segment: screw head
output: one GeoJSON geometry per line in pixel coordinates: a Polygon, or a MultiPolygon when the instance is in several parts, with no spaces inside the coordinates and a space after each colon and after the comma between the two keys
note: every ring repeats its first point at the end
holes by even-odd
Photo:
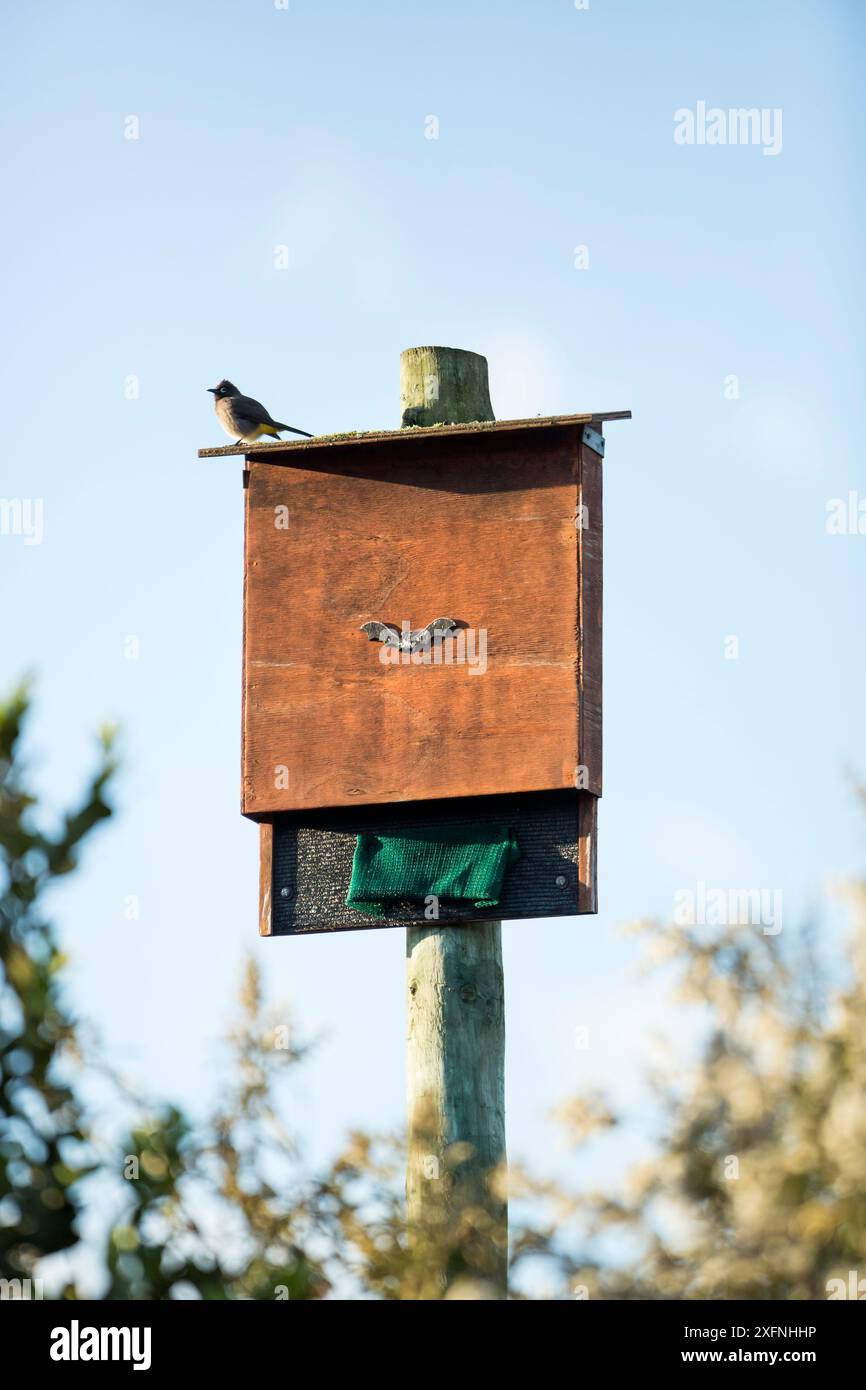
{"type": "Polygon", "coordinates": [[[567,885],[567,879],[565,875],[559,874],[561,875],[557,875],[555,880],[556,886],[561,888],[567,885]]]}
{"type": "Polygon", "coordinates": [[[280,889],[281,893],[281,896],[285,898],[290,896],[290,891],[288,887],[284,887],[280,889]]]}

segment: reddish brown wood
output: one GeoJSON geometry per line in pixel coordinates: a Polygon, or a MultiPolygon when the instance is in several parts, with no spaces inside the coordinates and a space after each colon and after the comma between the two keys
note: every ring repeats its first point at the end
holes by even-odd
{"type": "Polygon", "coordinates": [[[600,622],[601,504],[599,460],[581,444],[581,426],[543,430],[454,434],[450,428],[388,441],[306,455],[290,468],[251,458],[247,499],[244,697],[243,811],[254,817],[291,809],[414,800],[582,785],[580,765],[589,768],[588,790],[600,792],[600,622]],[[487,671],[472,675],[467,665],[382,665],[379,645],[358,630],[369,619],[420,627],[441,615],[487,633],[487,671]],[[589,500],[589,528],[575,525],[583,492],[589,500]],[[274,522],[287,515],[286,530],[274,522]]]}
{"type": "Polygon", "coordinates": [[[578,912],[583,913],[597,913],[597,831],[598,797],[587,792],[579,795],[578,808],[578,912]]]}
{"type": "Polygon", "coordinates": [[[598,795],[602,794],[602,606],[603,566],[602,458],[585,442],[580,449],[581,502],[580,525],[578,531],[578,630],[580,699],[579,704],[579,762],[586,770],[586,778],[578,784],[598,795]]]}
{"type": "Polygon", "coordinates": [[[270,936],[272,932],[271,902],[273,878],[273,824],[267,821],[261,823],[259,829],[260,851],[259,906],[259,935],[270,936]]]}

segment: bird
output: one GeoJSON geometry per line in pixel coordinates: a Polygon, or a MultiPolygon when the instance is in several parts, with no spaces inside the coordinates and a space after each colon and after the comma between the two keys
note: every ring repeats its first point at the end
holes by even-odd
{"type": "Polygon", "coordinates": [[[236,444],[251,443],[263,436],[279,439],[280,431],[289,432],[309,438],[314,437],[307,432],[274,420],[262,404],[255,399],[242,395],[237,387],[227,379],[223,379],[216,387],[206,389],[214,395],[216,415],[225,432],[235,438],[236,444]]]}

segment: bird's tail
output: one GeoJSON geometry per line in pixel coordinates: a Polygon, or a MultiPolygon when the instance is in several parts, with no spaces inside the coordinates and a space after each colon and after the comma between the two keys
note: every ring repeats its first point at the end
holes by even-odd
{"type": "Polygon", "coordinates": [[[288,432],[305,437],[312,438],[314,436],[308,432],[278,422],[274,422],[273,428],[279,431],[288,432]]]}

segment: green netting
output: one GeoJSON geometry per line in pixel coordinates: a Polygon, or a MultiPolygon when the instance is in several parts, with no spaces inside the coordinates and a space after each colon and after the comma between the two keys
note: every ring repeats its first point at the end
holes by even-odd
{"type": "Polygon", "coordinates": [[[360,833],[357,838],[347,905],[369,915],[382,915],[386,905],[402,901],[423,903],[431,895],[444,902],[469,903],[479,909],[499,904],[507,867],[520,857],[519,846],[511,831],[503,826],[469,827],[426,830],[410,830],[397,834],[360,833]]]}

